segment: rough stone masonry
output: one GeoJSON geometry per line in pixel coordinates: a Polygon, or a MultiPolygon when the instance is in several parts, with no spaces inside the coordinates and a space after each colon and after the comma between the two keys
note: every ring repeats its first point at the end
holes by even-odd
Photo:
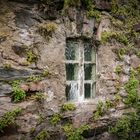
{"type": "MultiPolygon", "coordinates": [[[[64,1],[60,0],[48,1],[45,8],[40,4],[40,0],[0,0],[0,117],[2,117],[4,113],[13,110],[18,107],[23,110],[20,115],[15,119],[18,126],[11,126],[6,129],[6,133],[0,134],[0,140],[33,140],[36,135],[43,129],[46,129],[51,135],[50,140],[62,140],[66,139],[65,135],[61,132],[59,125],[54,126],[48,123],[49,118],[55,113],[59,113],[62,105],[67,102],[65,93],[66,79],[65,57],[66,39],[81,39],[83,38],[90,39],[92,43],[92,47],[96,48],[96,93],[94,98],[88,101],[78,102],[74,103],[76,107],[75,111],[64,113],[62,123],[66,121],[70,120],[75,127],[78,127],[82,124],[89,124],[91,128],[89,132],[84,136],[86,140],[96,139],[103,140],[116,139],[107,133],[107,126],[111,124],[125,112],[128,112],[121,100],[116,107],[109,110],[108,113],[96,122],[92,121],[91,119],[99,101],[105,102],[107,100],[114,101],[115,95],[118,91],[117,90],[118,81],[122,86],[129,80],[129,71],[132,64],[134,66],[140,63],[140,59],[135,55],[124,55],[124,62],[117,60],[117,55],[114,50],[123,47],[118,43],[107,43],[98,47],[98,43],[101,39],[102,32],[112,30],[112,25],[110,19],[110,14],[107,12],[110,10],[110,6],[108,2],[97,2],[96,5],[99,10],[101,10],[101,20],[98,24],[94,18],[90,19],[87,18],[85,10],[72,7],[65,13],[62,12],[64,1]],[[12,94],[13,90],[11,84],[15,80],[21,80],[20,87],[27,93],[27,99],[21,102],[17,103],[12,102],[12,94]],[[48,31],[47,37],[38,31],[38,28],[43,26],[46,24],[56,27],[52,33],[48,31]],[[44,98],[42,103],[38,102],[32,96],[37,92],[42,92],[44,98]],[[123,70],[123,71],[120,77],[114,72],[117,65],[121,65],[123,70]],[[48,76],[42,77],[38,80],[30,80],[31,76],[37,78],[45,72],[48,72],[48,76]],[[37,122],[42,115],[44,119],[42,123],[37,122]],[[32,129],[35,131],[31,133],[32,129]]],[[[128,96],[124,88],[121,88],[118,94],[122,97],[128,96]]]]}

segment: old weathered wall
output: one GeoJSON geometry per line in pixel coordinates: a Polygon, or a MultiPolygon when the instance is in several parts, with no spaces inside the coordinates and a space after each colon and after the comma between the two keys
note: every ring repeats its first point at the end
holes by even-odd
{"type": "MultiPolygon", "coordinates": [[[[0,0],[0,116],[2,117],[4,113],[11,111],[18,107],[23,109],[20,115],[16,119],[17,127],[11,126],[5,129],[5,133],[0,134],[0,140],[18,140],[27,139],[32,140],[41,130],[45,129],[52,136],[47,139],[66,139],[59,126],[64,122],[70,120],[76,128],[83,124],[89,124],[91,127],[90,132],[84,136],[90,139],[101,133],[97,139],[106,139],[111,137],[107,132],[107,126],[109,125],[122,115],[122,113],[127,111],[121,99],[118,99],[116,105],[107,111],[107,112],[100,120],[96,122],[91,119],[98,103],[100,101],[104,102],[108,100],[112,102],[116,102],[116,94],[123,98],[128,95],[122,86],[128,81],[130,73],[129,71],[131,67],[136,68],[140,62],[140,58],[133,54],[126,54],[122,56],[124,61],[118,60],[118,55],[116,51],[125,46],[113,40],[113,41],[109,43],[98,44],[101,40],[101,34],[105,31],[112,31],[114,28],[111,22],[111,15],[105,10],[110,10],[110,6],[107,2],[102,4],[97,2],[97,8],[102,11],[100,22],[96,22],[95,18],[89,19],[86,16],[86,11],[83,9],[79,10],[75,8],[70,8],[66,13],[61,11],[63,8],[63,1],[55,0],[54,3],[47,4],[52,8],[48,9],[44,9],[38,0],[30,0],[26,1],[18,0],[8,0],[10,1],[0,0]],[[54,126],[48,122],[49,118],[55,113],[60,113],[60,109],[63,104],[66,103],[65,90],[66,75],[65,68],[65,53],[66,39],[69,38],[82,38],[80,37],[91,38],[93,43],[93,47],[97,48],[97,61],[96,82],[97,80],[96,89],[96,94],[95,98],[89,101],[77,103],[73,103],[76,105],[76,110],[68,113],[62,113],[63,118],[59,124],[54,126]],[[16,103],[12,102],[12,81],[17,79],[22,80],[20,84],[20,88],[25,91],[27,96],[24,101],[16,103]],[[43,30],[39,31],[39,28],[46,24],[47,24],[54,28],[53,32],[44,34],[43,30]],[[43,101],[38,102],[34,96],[36,92],[41,92],[43,95],[43,101]],[[120,74],[115,73],[115,69],[118,65],[122,67],[120,74]],[[43,120],[39,124],[38,122],[42,116],[43,120]],[[45,72],[49,74],[44,75],[45,72]],[[97,135],[95,131],[97,128],[97,135]]],[[[137,45],[139,51],[139,42],[138,40],[137,45]]]]}

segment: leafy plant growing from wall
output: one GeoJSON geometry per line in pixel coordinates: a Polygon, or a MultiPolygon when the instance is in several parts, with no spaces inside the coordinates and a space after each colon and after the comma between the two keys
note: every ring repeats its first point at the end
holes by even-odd
{"type": "Polygon", "coordinates": [[[104,106],[103,102],[100,101],[97,105],[97,109],[95,113],[93,115],[93,119],[96,120],[103,116],[104,112],[104,108],[103,104],[104,106]]]}
{"type": "Polygon", "coordinates": [[[139,98],[138,97],[137,91],[138,92],[137,90],[139,82],[135,77],[134,74],[131,74],[129,81],[126,83],[125,88],[126,92],[128,93],[127,97],[124,102],[126,103],[124,104],[131,105],[132,105],[136,103],[139,98]]]}
{"type": "Polygon", "coordinates": [[[17,116],[21,111],[21,110],[22,109],[19,108],[15,109],[16,110],[6,112],[0,119],[0,132],[4,132],[4,129],[9,126],[13,124],[15,124],[15,120],[17,116]]]}
{"type": "Polygon", "coordinates": [[[82,5],[85,9],[87,13],[87,17],[89,18],[93,18],[94,17],[95,18],[97,22],[99,22],[101,18],[101,12],[95,8],[93,1],[94,0],[64,0],[64,8],[65,10],[69,8],[70,7],[76,6],[75,7],[82,5]]]}
{"type": "Polygon", "coordinates": [[[63,112],[72,111],[76,110],[76,106],[72,103],[65,103],[67,104],[63,104],[61,108],[62,113],[63,112]]]}
{"type": "Polygon", "coordinates": [[[43,23],[38,26],[38,31],[40,34],[41,35],[48,40],[51,38],[56,29],[56,25],[53,23],[43,23]]]}
{"type": "Polygon", "coordinates": [[[34,97],[35,97],[35,99],[36,101],[41,103],[45,98],[44,94],[40,92],[37,92],[34,97]]]}
{"type": "Polygon", "coordinates": [[[27,51],[27,55],[26,53],[27,57],[26,60],[27,58],[27,62],[31,63],[36,62],[38,58],[37,57],[33,52],[34,51],[31,50],[27,51]]]}
{"type": "Polygon", "coordinates": [[[124,116],[118,120],[114,126],[109,127],[109,132],[115,135],[121,140],[139,140],[140,138],[139,131],[140,133],[140,97],[137,90],[139,82],[135,77],[135,75],[132,71],[131,74],[129,81],[128,81],[125,86],[125,90],[126,90],[128,94],[124,102],[127,106],[133,107],[133,110],[135,111],[125,114],[124,115],[124,116]]]}
{"type": "Polygon", "coordinates": [[[39,132],[35,138],[35,140],[46,140],[47,136],[48,138],[49,136],[48,132],[44,129],[43,130],[39,132]]]}
{"type": "Polygon", "coordinates": [[[41,81],[42,77],[39,75],[32,75],[28,77],[26,81],[29,82],[36,82],[41,81]]]}
{"type": "Polygon", "coordinates": [[[61,121],[61,115],[56,113],[54,114],[53,114],[49,120],[49,121],[52,125],[56,125],[57,123],[61,121]]]}
{"type": "Polygon", "coordinates": [[[121,32],[111,31],[113,32],[109,31],[111,32],[102,32],[101,38],[101,42],[104,43],[105,43],[111,40],[111,39],[115,39],[117,41],[122,44],[127,45],[129,44],[129,40],[128,39],[126,35],[125,37],[125,34],[121,32]]]}
{"type": "Polygon", "coordinates": [[[15,102],[19,102],[25,99],[26,95],[25,91],[24,91],[19,87],[20,83],[20,81],[18,80],[16,80],[12,82],[12,101],[15,102]]]}
{"type": "Polygon", "coordinates": [[[87,125],[82,125],[78,128],[74,128],[71,124],[65,124],[62,128],[67,138],[67,140],[84,140],[84,137],[82,136],[83,132],[88,130],[89,128],[89,126],[87,125]]]}

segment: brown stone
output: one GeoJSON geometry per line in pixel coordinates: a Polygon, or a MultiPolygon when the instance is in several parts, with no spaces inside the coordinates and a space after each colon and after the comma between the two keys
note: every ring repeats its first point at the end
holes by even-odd
{"type": "Polygon", "coordinates": [[[133,27],[135,31],[140,31],[140,22],[136,24],[133,26],[133,27]]]}
{"type": "Polygon", "coordinates": [[[72,21],[76,20],[76,9],[72,7],[68,8],[67,12],[70,20],[72,21]]]}
{"type": "Polygon", "coordinates": [[[134,68],[137,68],[140,63],[140,57],[139,59],[136,55],[132,55],[130,59],[131,66],[134,68]]]}
{"type": "Polygon", "coordinates": [[[31,91],[37,91],[37,83],[33,83],[33,82],[29,84],[30,90],[31,91]]]}
{"type": "Polygon", "coordinates": [[[95,5],[97,9],[110,11],[111,9],[111,5],[108,1],[100,0],[96,0],[95,3],[95,5]]]}
{"type": "Polygon", "coordinates": [[[136,41],[136,47],[139,48],[140,48],[140,38],[137,38],[136,41]]]}
{"type": "Polygon", "coordinates": [[[37,83],[37,88],[36,86],[37,91],[39,91],[44,90],[45,86],[45,84],[41,82],[37,83]]]}
{"type": "Polygon", "coordinates": [[[26,92],[29,91],[29,85],[25,84],[23,84],[19,87],[26,92]]]}

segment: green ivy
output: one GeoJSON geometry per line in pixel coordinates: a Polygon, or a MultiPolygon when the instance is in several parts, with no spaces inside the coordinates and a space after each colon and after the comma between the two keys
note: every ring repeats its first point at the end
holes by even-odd
{"type": "Polygon", "coordinates": [[[138,90],[137,90],[139,82],[135,77],[135,73],[132,69],[129,81],[126,83],[125,88],[125,89],[128,94],[124,102],[125,104],[130,106],[135,111],[126,114],[115,123],[115,125],[110,127],[109,130],[110,133],[115,135],[117,136],[119,140],[139,140],[140,138],[139,131],[140,133],[140,96],[138,94],[138,90]]]}
{"type": "Polygon", "coordinates": [[[128,114],[119,119],[115,125],[111,127],[109,127],[109,132],[117,136],[119,140],[139,140],[140,138],[139,131],[140,133],[140,113],[136,112],[132,112],[128,114]]]}
{"type": "Polygon", "coordinates": [[[136,103],[138,99],[137,89],[138,87],[139,81],[135,78],[134,74],[131,74],[129,81],[126,83],[125,88],[126,92],[128,93],[127,97],[124,102],[126,103],[124,104],[131,105],[132,105],[136,103]]]}
{"type": "Polygon", "coordinates": [[[115,127],[110,127],[109,129],[110,133],[117,133],[117,136],[122,139],[126,139],[128,136],[128,134],[130,130],[130,125],[129,118],[128,117],[124,117],[122,118],[116,123],[115,127]]]}

